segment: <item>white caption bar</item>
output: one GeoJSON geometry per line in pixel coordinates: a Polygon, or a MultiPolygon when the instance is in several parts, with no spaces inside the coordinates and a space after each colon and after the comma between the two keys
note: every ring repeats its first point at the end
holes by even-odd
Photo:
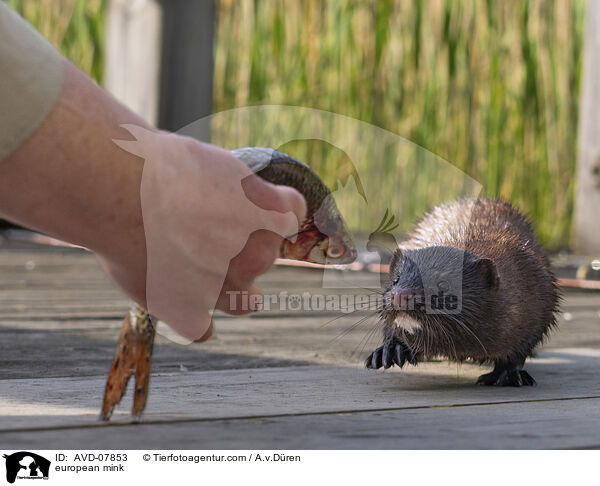
{"type": "Polygon", "coordinates": [[[504,485],[517,478],[519,484],[561,485],[583,483],[583,479],[596,477],[596,468],[600,455],[599,451],[305,451],[233,450],[222,451],[116,450],[99,451],[71,450],[6,450],[0,452],[4,457],[4,475],[0,480],[0,484],[36,486],[38,479],[40,486],[63,485],[103,485],[206,484],[231,484],[292,485],[323,484],[327,485],[424,484],[463,485],[467,484],[504,485]]]}

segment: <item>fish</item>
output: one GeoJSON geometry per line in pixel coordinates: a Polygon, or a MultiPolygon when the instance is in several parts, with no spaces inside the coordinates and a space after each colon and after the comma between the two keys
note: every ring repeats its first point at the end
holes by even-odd
{"type": "Polygon", "coordinates": [[[285,239],[280,249],[280,258],[284,258],[323,264],[346,264],[355,260],[357,253],[353,239],[337,207],[331,191],[308,165],[286,154],[270,148],[256,147],[249,147],[230,151],[234,156],[245,162],[251,171],[263,179],[274,184],[292,187],[304,196],[307,206],[307,216],[295,238],[285,239]]]}
{"type": "MultiPolygon", "coordinates": [[[[284,153],[265,147],[248,147],[231,150],[232,155],[244,162],[251,171],[263,179],[274,184],[292,187],[304,196],[307,208],[306,217],[296,234],[283,239],[279,254],[280,258],[323,264],[348,264],[355,260],[357,255],[356,245],[336,204],[331,191],[308,165],[284,153]]],[[[100,417],[102,421],[109,421],[115,408],[124,396],[129,381],[133,376],[135,381],[132,414],[133,421],[140,421],[146,406],[149,392],[150,375],[157,320],[140,305],[133,303],[123,322],[122,328],[105,387],[100,417]]]]}

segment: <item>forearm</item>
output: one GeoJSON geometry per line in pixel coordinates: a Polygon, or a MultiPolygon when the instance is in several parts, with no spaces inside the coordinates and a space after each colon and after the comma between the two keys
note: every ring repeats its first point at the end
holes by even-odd
{"type": "MultiPolygon", "coordinates": [[[[30,228],[93,250],[109,262],[126,259],[140,269],[135,275],[144,275],[146,253],[140,199],[140,185],[144,161],[118,147],[112,140],[132,138],[130,134],[119,126],[126,123],[147,126],[142,120],[119,103],[65,60],[65,72],[61,94],[54,108],[35,132],[0,164],[0,215],[4,218],[30,228]]],[[[138,291],[137,300],[144,300],[138,291]]]]}

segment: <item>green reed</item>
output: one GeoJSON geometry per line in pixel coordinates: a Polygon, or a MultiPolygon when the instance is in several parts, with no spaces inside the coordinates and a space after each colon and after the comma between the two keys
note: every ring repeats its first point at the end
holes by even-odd
{"type": "MultiPolygon", "coordinates": [[[[414,142],[445,159],[482,184],[486,195],[504,197],[520,207],[531,217],[543,242],[554,250],[568,246],[572,229],[577,128],[584,26],[584,0],[347,0],[343,1],[217,0],[218,22],[215,44],[214,112],[247,105],[270,104],[298,105],[327,110],[377,125],[414,142]]],[[[9,0],[9,4],[33,23],[63,53],[97,80],[102,80],[105,0],[9,0]]],[[[401,191],[405,209],[399,215],[405,228],[416,215],[444,194],[443,181],[437,181],[431,164],[421,168],[417,152],[406,152],[407,160],[396,160],[398,153],[389,148],[362,168],[382,174],[379,195],[391,207],[401,191]],[[408,174],[418,167],[424,177],[398,177],[398,171],[408,174]]],[[[327,145],[312,143],[292,143],[287,147],[318,170],[328,180],[334,180],[340,154],[327,145]]],[[[267,126],[241,127],[235,124],[214,131],[214,143],[245,145],[256,139],[267,126]]],[[[339,205],[354,229],[369,232],[372,224],[349,199],[339,205]]],[[[297,120],[277,120],[292,127],[297,120]]]]}
{"type": "MultiPolygon", "coordinates": [[[[388,0],[328,2],[221,0],[218,5],[218,25],[215,50],[214,111],[263,103],[298,105],[328,110],[369,122],[398,134],[441,156],[481,183],[486,195],[504,197],[519,206],[531,217],[543,242],[554,249],[569,245],[573,210],[574,178],[584,19],[584,0],[508,0],[503,2],[472,0],[388,0]]],[[[326,168],[336,166],[336,151],[319,151],[299,143],[294,145],[295,155],[309,157],[308,162],[326,176],[326,168]]],[[[410,189],[415,208],[427,207],[437,189],[415,182],[410,189]]],[[[342,208],[352,227],[369,232],[372,221],[362,221],[348,208],[342,208]]],[[[383,179],[380,197],[393,199],[398,191],[396,177],[390,177],[388,187],[383,179]]],[[[387,160],[370,160],[373,171],[396,171],[398,165],[387,160]]],[[[231,137],[233,128],[216,136],[231,137]]]]}

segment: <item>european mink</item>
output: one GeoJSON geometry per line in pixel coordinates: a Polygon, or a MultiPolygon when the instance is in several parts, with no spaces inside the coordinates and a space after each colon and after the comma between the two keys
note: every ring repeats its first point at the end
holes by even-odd
{"type": "Polygon", "coordinates": [[[384,325],[384,343],[368,357],[365,363],[368,368],[388,368],[395,364],[401,367],[407,362],[411,364],[435,356],[444,356],[455,361],[472,360],[479,363],[494,363],[493,371],[479,377],[477,384],[509,386],[535,385],[535,381],[523,368],[525,360],[555,325],[560,298],[556,280],[548,260],[527,219],[507,202],[490,199],[463,199],[436,207],[419,222],[406,241],[400,244],[390,263],[389,283],[384,293],[384,303],[381,315],[384,325]]]}

